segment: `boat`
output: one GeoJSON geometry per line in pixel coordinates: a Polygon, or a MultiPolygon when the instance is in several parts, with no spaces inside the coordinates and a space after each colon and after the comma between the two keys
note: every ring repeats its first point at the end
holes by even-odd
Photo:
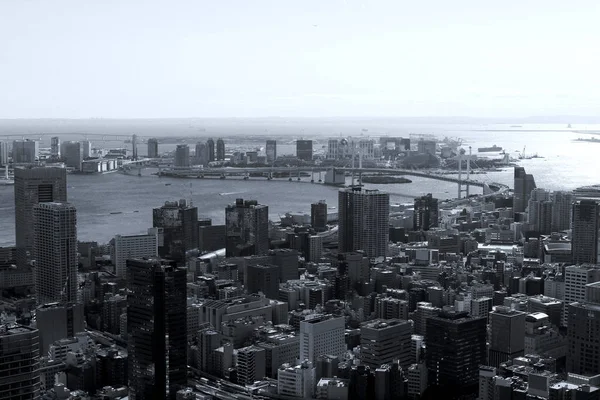
{"type": "Polygon", "coordinates": [[[124,213],[122,212],[110,212],[110,214],[115,215],[124,213]]]}
{"type": "Polygon", "coordinates": [[[170,183],[165,183],[165,186],[169,186],[172,184],[170,183]]]}
{"type": "Polygon", "coordinates": [[[522,125],[512,125],[509,127],[514,128],[522,128],[522,125]]]}
{"type": "Polygon", "coordinates": [[[499,152],[503,150],[503,148],[499,146],[495,145],[493,145],[495,146],[478,148],[478,152],[499,152]]]}
{"type": "Polygon", "coordinates": [[[535,153],[531,155],[527,155],[525,151],[526,149],[526,147],[524,147],[522,152],[519,154],[518,158],[521,160],[527,160],[532,159],[543,158],[545,157],[540,156],[536,153],[535,153]]]}
{"type": "Polygon", "coordinates": [[[579,142],[587,142],[600,143],[600,139],[599,139],[595,137],[590,137],[592,138],[580,138],[574,139],[574,141],[579,142]]]}

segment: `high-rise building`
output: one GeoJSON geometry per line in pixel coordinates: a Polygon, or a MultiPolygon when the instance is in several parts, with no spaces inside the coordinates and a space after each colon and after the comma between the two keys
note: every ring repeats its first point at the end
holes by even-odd
{"type": "Polygon", "coordinates": [[[524,167],[514,167],[514,189],[513,210],[514,214],[523,213],[527,208],[531,193],[532,190],[536,188],[535,180],[532,174],[526,174],[524,167]]]}
{"type": "Polygon", "coordinates": [[[52,137],[51,140],[51,146],[50,151],[51,157],[55,159],[59,159],[61,157],[60,146],[60,138],[58,137],[52,137]]]}
{"type": "Polygon", "coordinates": [[[206,166],[208,163],[208,149],[206,144],[201,142],[196,143],[195,152],[195,163],[198,165],[206,166]]]}
{"type": "Polygon", "coordinates": [[[225,159],[225,144],[223,139],[219,138],[216,143],[216,160],[219,161],[224,161],[225,159]]]}
{"type": "Polygon", "coordinates": [[[322,231],[326,230],[327,224],[327,204],[325,200],[321,200],[318,202],[311,204],[311,226],[317,231],[322,231]]]}
{"type": "Polygon", "coordinates": [[[585,300],[586,290],[586,285],[600,281],[600,267],[593,265],[578,265],[565,267],[564,299],[563,326],[567,326],[569,309],[568,304],[576,302],[581,302],[585,300]]]}
{"type": "Polygon", "coordinates": [[[594,200],[579,200],[573,203],[572,220],[572,248],[573,262],[576,264],[585,264],[583,263],[596,264],[598,261],[598,246],[600,223],[600,203],[594,200]]]}
{"type": "Polygon", "coordinates": [[[386,256],[389,238],[389,194],[375,190],[366,190],[359,187],[340,190],[338,196],[339,228],[338,232],[340,253],[363,250],[368,257],[375,257],[386,256]]]}
{"type": "Polygon", "coordinates": [[[134,160],[138,160],[138,156],[137,143],[138,139],[136,134],[133,134],[132,137],[131,141],[132,149],[132,159],[134,160]]]}
{"type": "Polygon", "coordinates": [[[34,223],[33,206],[39,203],[50,202],[67,202],[67,180],[66,169],[57,167],[38,167],[28,166],[15,168],[14,174],[15,180],[14,192],[15,206],[15,222],[17,257],[17,265],[20,267],[26,264],[32,254],[34,238],[34,223]]]}
{"type": "Polygon", "coordinates": [[[72,168],[76,170],[81,170],[83,159],[83,147],[81,142],[73,141],[66,141],[61,143],[61,154],[66,166],[72,168]]]}
{"type": "Polygon", "coordinates": [[[17,325],[5,325],[0,325],[0,364],[1,368],[0,379],[0,400],[36,400],[40,398],[39,390],[40,388],[40,373],[39,366],[40,358],[38,330],[27,326],[17,325]]]}
{"type": "Polygon", "coordinates": [[[531,191],[530,198],[528,202],[528,224],[532,230],[539,233],[548,234],[552,232],[541,232],[541,228],[547,228],[546,230],[551,230],[552,205],[554,204],[550,200],[551,195],[549,191],[541,188],[536,188],[531,191]]]}
{"type": "Polygon", "coordinates": [[[139,235],[116,235],[111,242],[111,259],[115,267],[115,273],[117,277],[126,278],[126,260],[131,259],[154,258],[158,257],[158,248],[159,228],[149,228],[147,234],[139,235]]]}
{"type": "Polygon", "coordinates": [[[524,341],[526,313],[505,307],[497,306],[489,315],[490,319],[491,335],[488,364],[497,368],[504,362],[520,356],[524,355],[524,341]]]}
{"type": "Polygon", "coordinates": [[[27,140],[17,140],[13,141],[12,151],[12,155],[13,163],[19,164],[34,163],[38,159],[39,155],[39,143],[38,141],[26,139],[27,140]]]}
{"type": "Polygon", "coordinates": [[[40,354],[47,354],[50,345],[59,340],[74,337],[77,333],[85,331],[84,318],[84,305],[81,303],[46,303],[36,308],[36,322],[39,333],[40,354]]]}
{"type": "Polygon", "coordinates": [[[334,317],[331,315],[313,314],[300,322],[300,361],[307,360],[314,363],[320,355],[331,355],[337,357],[342,356],[346,350],[345,337],[345,321],[343,317],[334,317]]]}
{"type": "Polygon", "coordinates": [[[285,364],[278,368],[277,378],[278,394],[282,396],[296,398],[301,398],[305,399],[314,398],[315,386],[316,382],[315,381],[316,370],[312,363],[308,361],[303,361],[298,365],[292,366],[289,364],[285,364]]]}
{"type": "Polygon", "coordinates": [[[147,142],[147,147],[148,145],[147,152],[147,156],[150,158],[158,158],[159,154],[158,147],[158,140],[155,138],[149,138],[147,142]]]}
{"type": "Polygon", "coordinates": [[[587,295],[584,301],[569,304],[568,309],[568,329],[567,372],[591,376],[600,374],[600,343],[597,341],[600,336],[600,303],[598,303],[598,284],[586,285],[590,290],[587,291],[587,295]]]}
{"type": "Polygon", "coordinates": [[[92,153],[92,145],[91,141],[87,140],[86,140],[79,142],[81,143],[82,151],[82,156],[83,160],[85,160],[91,157],[92,153]]]}
{"type": "Polygon", "coordinates": [[[263,255],[267,254],[269,247],[268,206],[258,204],[257,200],[250,200],[236,199],[236,203],[227,206],[225,211],[226,223],[226,253],[227,257],[237,256],[258,255],[263,255]]]}
{"type": "Polygon", "coordinates": [[[296,154],[298,159],[306,161],[312,161],[313,157],[313,140],[297,140],[296,145],[296,154]]]}
{"type": "Polygon", "coordinates": [[[274,162],[277,158],[277,144],[276,140],[267,140],[266,143],[266,160],[269,164],[270,163],[274,162]]]}
{"type": "Polygon", "coordinates": [[[439,212],[438,199],[432,197],[432,194],[428,194],[420,197],[414,200],[414,216],[413,229],[417,231],[421,230],[426,231],[439,225],[439,212]]]}
{"type": "Polygon", "coordinates": [[[161,257],[167,257],[178,262],[185,261],[186,251],[198,248],[198,209],[184,200],[177,202],[166,202],[162,207],[153,209],[153,228],[162,228],[163,233],[162,240],[159,234],[158,252],[161,257]]]}
{"type": "Polygon", "coordinates": [[[153,259],[154,260],[127,260],[127,284],[129,292],[127,298],[127,317],[129,372],[129,397],[133,400],[158,398],[172,400],[176,400],[176,392],[187,384],[187,344],[186,269],[176,267],[169,261],[153,259]]]}
{"type": "Polygon", "coordinates": [[[267,298],[275,300],[279,298],[280,268],[276,265],[264,265],[261,264],[257,265],[247,265],[245,278],[246,282],[246,286],[248,293],[255,293],[262,292],[267,298]]]}
{"type": "Polygon", "coordinates": [[[208,156],[208,162],[216,161],[215,160],[215,143],[213,139],[211,138],[207,140],[206,144],[208,156]]]}
{"type": "Polygon", "coordinates": [[[9,154],[8,147],[9,147],[7,142],[0,142],[0,166],[4,166],[8,164],[9,162],[9,154]]]}
{"type": "Polygon", "coordinates": [[[190,166],[190,157],[189,146],[186,144],[178,144],[175,150],[174,166],[180,168],[186,168],[190,166]]]}
{"type": "Polygon", "coordinates": [[[451,310],[444,310],[437,316],[431,317],[427,320],[426,337],[427,348],[426,353],[426,363],[429,374],[429,385],[436,385],[448,393],[447,398],[457,398],[456,393],[463,394],[477,393],[479,366],[486,364],[486,318],[477,318],[469,317],[467,312],[458,312],[451,310]]]}
{"type": "Polygon", "coordinates": [[[558,232],[570,229],[571,228],[572,206],[574,199],[573,193],[568,191],[554,191],[552,199],[553,203],[552,212],[552,232],[558,232]]]}
{"type": "Polygon", "coordinates": [[[266,354],[265,349],[257,346],[248,346],[238,350],[237,355],[237,383],[241,385],[252,384],[257,381],[264,379],[266,372],[266,354]]]}
{"type": "Polygon", "coordinates": [[[363,364],[373,369],[377,368],[384,364],[392,363],[395,359],[399,361],[402,368],[408,368],[411,363],[411,354],[412,350],[411,346],[412,324],[410,321],[395,319],[379,319],[363,323],[360,328],[361,334],[361,338],[360,357],[363,364]]]}
{"type": "Polygon", "coordinates": [[[73,303],[77,301],[77,270],[78,266],[77,245],[76,210],[74,206],[67,203],[46,202],[36,204],[33,209],[34,215],[34,240],[33,253],[36,265],[36,299],[39,304],[58,302],[73,303]]]}

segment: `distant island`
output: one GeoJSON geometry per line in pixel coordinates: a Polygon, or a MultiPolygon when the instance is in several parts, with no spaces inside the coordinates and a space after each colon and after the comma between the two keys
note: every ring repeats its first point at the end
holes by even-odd
{"type": "Polygon", "coordinates": [[[395,184],[412,183],[411,180],[404,177],[389,176],[377,175],[368,175],[362,177],[362,183],[383,184],[395,184]]]}

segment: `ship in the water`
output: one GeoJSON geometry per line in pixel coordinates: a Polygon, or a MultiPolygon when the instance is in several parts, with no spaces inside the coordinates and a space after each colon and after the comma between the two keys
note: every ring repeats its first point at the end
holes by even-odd
{"type": "Polygon", "coordinates": [[[499,152],[503,150],[503,148],[499,146],[495,145],[494,146],[488,147],[484,147],[478,148],[478,152],[499,152]]]}
{"type": "Polygon", "coordinates": [[[585,142],[600,143],[600,139],[596,137],[592,137],[590,138],[580,138],[574,139],[574,141],[579,142],[585,142]]]}

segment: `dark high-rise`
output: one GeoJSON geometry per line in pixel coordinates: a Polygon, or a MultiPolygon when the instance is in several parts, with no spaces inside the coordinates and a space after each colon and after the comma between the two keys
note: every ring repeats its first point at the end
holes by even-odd
{"type": "Polygon", "coordinates": [[[0,325],[0,400],[36,400],[40,398],[39,392],[40,386],[40,377],[39,364],[40,358],[38,330],[27,326],[15,325],[3,325],[0,325]]]}
{"type": "Polygon", "coordinates": [[[501,363],[511,360],[516,357],[523,356],[525,346],[524,342],[525,324],[526,313],[512,309],[508,307],[502,307],[498,306],[489,314],[491,330],[489,357],[489,365],[498,368],[501,363]]]}
{"type": "Polygon", "coordinates": [[[600,203],[594,200],[580,200],[573,203],[572,216],[572,255],[574,264],[596,264],[598,260],[598,234],[600,227],[600,203]]]}
{"type": "Polygon", "coordinates": [[[327,204],[324,199],[320,201],[311,204],[311,226],[317,231],[322,231],[326,230],[327,224],[327,204]]]}
{"type": "Polygon", "coordinates": [[[147,142],[148,149],[147,150],[147,156],[150,158],[157,158],[159,153],[158,150],[158,140],[154,138],[150,138],[147,142]]]}
{"type": "Polygon", "coordinates": [[[298,159],[306,161],[312,161],[313,157],[313,140],[297,140],[296,145],[296,154],[298,159]]]}
{"type": "Polygon", "coordinates": [[[223,139],[219,138],[216,143],[216,160],[219,161],[224,161],[225,159],[225,144],[223,139]]]}
{"type": "Polygon", "coordinates": [[[269,247],[268,206],[258,204],[257,200],[250,200],[236,199],[236,203],[227,206],[225,210],[226,222],[226,253],[227,257],[254,255],[263,255],[267,254],[269,247]]]}
{"type": "Polygon", "coordinates": [[[359,187],[339,190],[338,199],[339,225],[338,236],[340,253],[344,253],[363,250],[368,257],[375,257],[386,256],[389,236],[389,194],[375,190],[365,190],[359,187]]]}
{"type": "Polygon", "coordinates": [[[267,140],[266,143],[266,160],[269,164],[270,163],[274,162],[277,158],[277,144],[276,140],[267,140]]]}
{"type": "Polygon", "coordinates": [[[34,240],[34,221],[33,208],[37,203],[54,202],[67,202],[67,182],[66,169],[57,167],[42,167],[28,166],[15,168],[15,184],[14,189],[15,211],[15,221],[17,256],[17,265],[20,267],[25,265],[32,255],[34,240]]]}
{"type": "Polygon", "coordinates": [[[153,209],[153,227],[163,229],[162,242],[159,234],[159,255],[180,262],[185,261],[185,255],[187,251],[198,248],[198,209],[184,200],[178,202],[166,202],[162,207],[153,209]]]}
{"type": "Polygon", "coordinates": [[[527,208],[530,198],[532,190],[536,188],[535,180],[532,174],[526,174],[524,167],[514,167],[514,187],[513,210],[513,214],[523,213],[527,208]]]}
{"type": "Polygon", "coordinates": [[[431,193],[415,199],[414,202],[414,218],[413,227],[415,231],[420,231],[418,230],[426,231],[439,225],[439,212],[438,199],[432,197],[431,193]]]}
{"type": "Polygon", "coordinates": [[[152,259],[154,260],[127,260],[127,283],[129,292],[127,298],[127,309],[129,398],[133,400],[152,399],[176,399],[176,392],[187,384],[187,326],[186,303],[186,269],[176,267],[172,261],[152,259]]]}
{"type": "Polygon", "coordinates": [[[486,364],[486,317],[476,318],[470,317],[467,312],[457,312],[453,310],[444,310],[439,315],[428,318],[426,322],[426,340],[427,345],[426,358],[426,363],[429,374],[429,385],[435,385],[448,393],[447,398],[455,398],[459,395],[477,393],[479,366],[486,364]]]}
{"type": "Polygon", "coordinates": [[[262,292],[267,298],[277,300],[279,297],[280,267],[276,265],[248,265],[246,271],[246,285],[248,293],[255,293],[262,292]]]}
{"type": "Polygon", "coordinates": [[[207,140],[206,145],[208,156],[208,162],[216,161],[215,160],[215,143],[213,139],[211,138],[207,140]]]}

